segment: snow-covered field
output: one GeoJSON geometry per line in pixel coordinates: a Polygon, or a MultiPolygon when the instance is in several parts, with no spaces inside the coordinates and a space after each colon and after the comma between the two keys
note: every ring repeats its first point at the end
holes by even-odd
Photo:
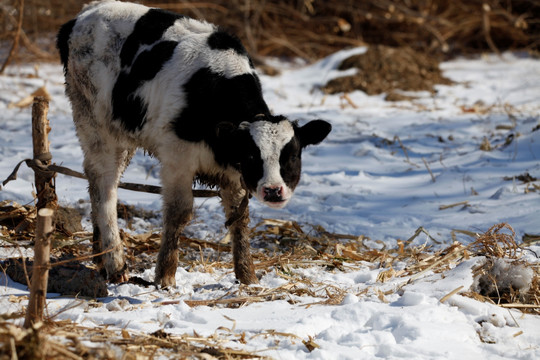
{"type": "MultiPolygon", "coordinates": [[[[422,226],[438,243],[421,233],[410,246],[432,245],[439,249],[451,245],[453,235],[466,244],[471,238],[454,229],[482,233],[495,223],[506,222],[515,229],[519,241],[524,234],[540,234],[540,182],[524,184],[514,177],[527,173],[536,178],[540,177],[540,60],[516,54],[449,61],[441,65],[445,75],[457,84],[437,87],[437,94],[417,93],[415,101],[387,102],[383,96],[368,96],[358,90],[347,97],[324,95],[317,89],[330,79],[344,74],[334,70],[341,59],[366,49],[352,49],[335,54],[308,67],[274,62],[282,71],[281,76],[261,76],[266,100],[274,111],[302,121],[320,117],[332,123],[334,130],[323,144],[307,149],[303,158],[303,177],[291,202],[284,210],[273,210],[251,200],[252,225],[265,218],[293,220],[302,224],[321,224],[328,232],[366,236],[392,247],[411,236],[422,226]]],[[[340,305],[310,304],[321,300],[315,296],[297,296],[292,304],[284,299],[255,303],[235,309],[222,307],[190,307],[182,301],[167,305],[158,303],[171,300],[214,299],[239,290],[232,273],[225,271],[206,272],[202,269],[177,269],[177,288],[170,291],[152,290],[131,284],[109,285],[109,297],[95,303],[50,295],[47,313],[91,327],[105,325],[133,332],[150,333],[160,329],[172,334],[196,333],[206,337],[218,332],[228,346],[279,359],[370,359],[374,358],[439,359],[540,359],[540,318],[474,300],[458,293],[441,303],[440,299],[461,285],[466,292],[473,284],[472,268],[483,258],[473,258],[442,274],[429,272],[407,284],[408,277],[399,277],[378,283],[379,264],[359,262],[346,271],[316,266],[289,269],[294,277],[336,286],[347,293],[340,305]],[[303,341],[310,339],[320,347],[310,352],[303,341]],[[237,340],[245,333],[245,343],[237,340]]],[[[32,157],[30,109],[10,106],[44,85],[50,93],[51,151],[56,163],[81,171],[82,155],[71,120],[69,103],[64,95],[61,65],[41,64],[37,70],[30,66],[11,66],[0,78],[0,179],[6,178],[19,160],[32,157]]],[[[187,229],[189,236],[213,242],[224,237],[224,218],[217,199],[197,200],[195,222],[187,229]]],[[[159,184],[159,164],[139,151],[124,176],[124,181],[159,184]]],[[[62,204],[88,207],[85,181],[58,175],[57,194],[62,204]]],[[[0,200],[32,203],[33,173],[22,166],[18,179],[0,190],[0,200]]],[[[22,305],[9,296],[28,294],[25,287],[0,274],[0,313],[16,312],[22,305]]],[[[120,190],[120,201],[159,211],[159,196],[120,190]]],[[[289,281],[276,270],[263,275],[259,291],[280,287],[289,281]]],[[[159,221],[135,221],[133,232],[159,231],[159,221]]],[[[19,255],[13,248],[0,248],[0,259],[19,255]]],[[[539,262],[531,251],[523,254],[529,262],[539,262]]],[[[152,280],[153,268],[140,276],[152,280]]],[[[540,246],[530,247],[539,255],[540,246]]],[[[84,226],[91,230],[86,218],[84,226]]]]}

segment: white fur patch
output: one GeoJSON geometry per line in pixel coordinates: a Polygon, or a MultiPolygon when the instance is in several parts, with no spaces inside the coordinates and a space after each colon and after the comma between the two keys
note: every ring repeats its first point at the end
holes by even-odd
{"type": "Polygon", "coordinates": [[[257,121],[252,124],[250,128],[250,133],[261,154],[261,158],[263,162],[263,177],[258,183],[256,196],[260,201],[265,202],[264,199],[263,187],[268,186],[282,186],[284,190],[282,194],[284,201],[282,207],[290,198],[292,194],[292,190],[285,184],[280,172],[280,165],[279,161],[282,150],[287,143],[289,143],[294,136],[294,128],[288,120],[284,120],[278,123],[273,123],[266,121],[257,121]]]}

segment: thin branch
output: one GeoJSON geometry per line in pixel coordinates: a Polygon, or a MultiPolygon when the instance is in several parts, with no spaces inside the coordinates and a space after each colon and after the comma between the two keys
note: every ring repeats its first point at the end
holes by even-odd
{"type": "Polygon", "coordinates": [[[23,19],[24,7],[24,0],[19,0],[19,4],[18,15],[19,13],[17,24],[17,29],[14,38],[12,46],[8,55],[5,61],[0,69],[0,74],[2,74],[9,63],[18,46],[19,40],[21,33],[23,19]]]}

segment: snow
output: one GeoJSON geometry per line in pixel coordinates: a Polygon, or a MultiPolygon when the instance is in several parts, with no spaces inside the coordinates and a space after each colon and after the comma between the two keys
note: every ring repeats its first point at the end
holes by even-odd
{"type": "MultiPolygon", "coordinates": [[[[334,128],[328,139],[318,146],[308,148],[303,157],[303,178],[287,208],[275,211],[251,200],[252,225],[265,218],[293,220],[303,224],[320,224],[330,232],[368,236],[375,247],[380,239],[387,247],[395,247],[398,239],[407,240],[421,225],[440,245],[421,233],[412,245],[448,246],[455,237],[465,244],[472,239],[454,229],[483,233],[492,225],[503,221],[513,226],[519,240],[526,233],[539,233],[540,194],[518,180],[504,180],[527,172],[538,179],[540,175],[540,131],[532,131],[540,122],[540,61],[520,54],[489,55],[474,59],[456,59],[440,65],[455,85],[438,85],[436,94],[416,93],[417,99],[392,103],[358,91],[348,94],[350,102],[338,95],[324,95],[317,89],[329,79],[351,73],[336,71],[337,62],[350,55],[365,52],[365,47],[340,52],[309,66],[271,61],[283,71],[278,77],[261,76],[265,97],[273,111],[304,122],[317,117],[331,122],[334,128]],[[494,150],[484,152],[479,146],[487,139],[494,150]],[[441,206],[467,202],[441,210],[441,206]]],[[[202,269],[177,269],[177,289],[152,291],[134,284],[109,285],[110,296],[95,303],[49,294],[47,310],[57,320],[69,320],[91,327],[104,325],[135,332],[149,333],[162,329],[172,334],[198,334],[205,337],[218,333],[226,345],[278,359],[459,359],[540,359],[540,318],[478,301],[457,293],[441,303],[441,299],[460,286],[467,292],[474,283],[472,268],[486,259],[474,257],[441,274],[429,272],[409,283],[407,278],[393,278],[383,283],[376,280],[383,268],[363,262],[346,270],[329,270],[317,265],[289,269],[297,277],[324,286],[332,285],[346,294],[338,305],[318,304],[320,297],[295,295],[291,302],[282,299],[253,303],[239,308],[188,306],[183,300],[215,299],[239,289],[232,273],[221,270],[206,272],[202,269]],[[302,341],[311,338],[319,347],[310,352],[302,341]],[[244,332],[247,343],[237,341],[244,332]]],[[[36,69],[28,65],[11,66],[0,78],[0,178],[6,178],[19,160],[32,157],[30,109],[10,106],[44,85],[50,93],[51,150],[55,162],[81,172],[82,154],[72,125],[70,107],[64,95],[61,65],[42,64],[36,69]]],[[[195,202],[196,219],[186,232],[191,236],[216,242],[224,236],[224,218],[217,199],[206,199],[195,202]]],[[[123,181],[159,185],[159,164],[139,151],[124,176],[123,181]]],[[[0,190],[0,200],[14,200],[23,204],[33,202],[33,173],[23,165],[18,178],[0,190]]],[[[61,203],[89,209],[85,181],[58,175],[57,192],[61,203]]],[[[13,300],[29,293],[25,287],[0,274],[0,313],[18,312],[26,300],[13,300]]],[[[120,190],[120,201],[159,211],[159,196],[120,190]]],[[[260,290],[278,288],[288,282],[275,271],[262,275],[260,290]]],[[[159,231],[159,224],[137,220],[133,232],[159,231]]],[[[20,255],[13,248],[0,247],[0,259],[20,255]]],[[[149,281],[153,276],[153,268],[140,275],[149,281]]],[[[539,262],[532,252],[524,253],[528,261],[539,262]]],[[[87,218],[83,224],[91,230],[87,218]]],[[[539,246],[530,247],[538,254],[539,246]]],[[[32,251],[22,249],[27,257],[32,251]]]]}

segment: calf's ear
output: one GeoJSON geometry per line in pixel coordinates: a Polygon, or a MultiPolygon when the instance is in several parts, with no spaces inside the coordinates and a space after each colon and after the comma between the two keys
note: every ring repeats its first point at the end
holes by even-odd
{"type": "Polygon", "coordinates": [[[319,143],[326,138],[332,129],[331,124],[323,120],[314,120],[309,122],[303,126],[296,129],[296,133],[300,141],[302,147],[305,147],[309,145],[314,145],[319,143]]]}

